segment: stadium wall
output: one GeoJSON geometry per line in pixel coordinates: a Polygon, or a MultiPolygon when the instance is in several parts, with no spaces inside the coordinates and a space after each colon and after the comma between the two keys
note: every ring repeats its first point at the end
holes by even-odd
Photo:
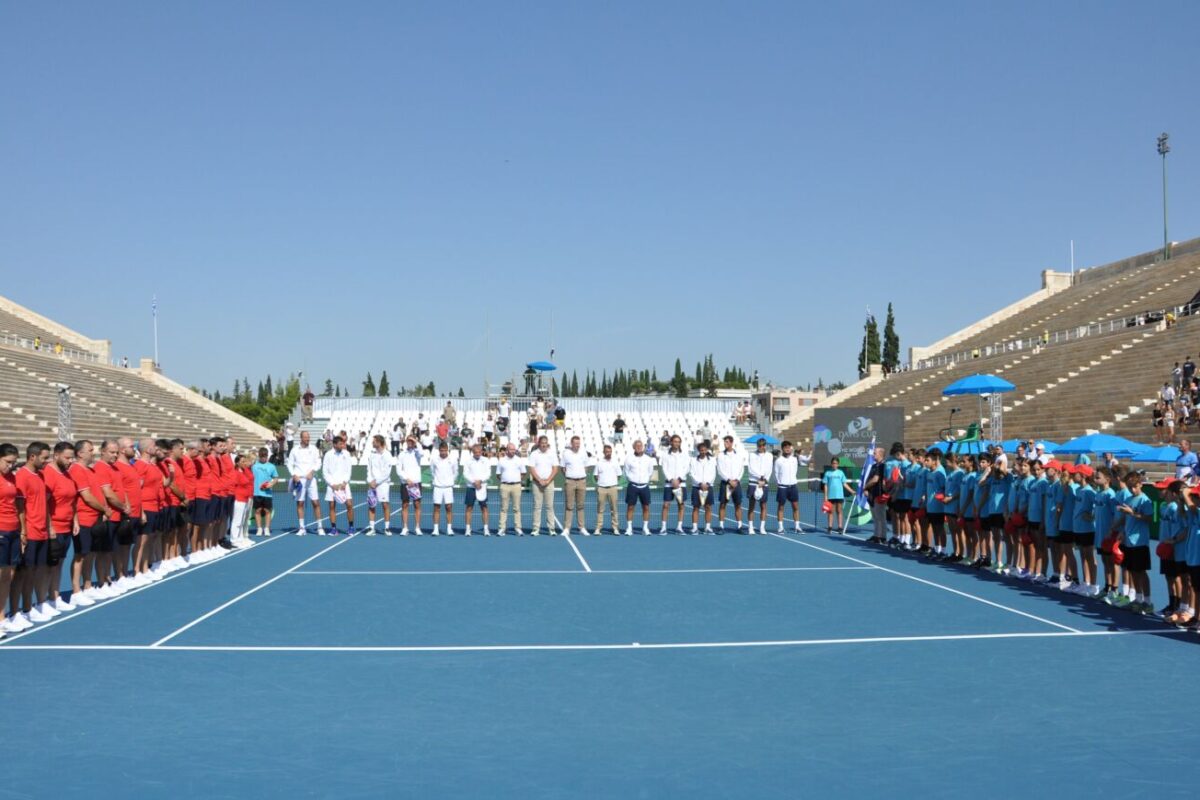
{"type": "MultiPolygon", "coordinates": [[[[64,346],[72,346],[95,354],[106,363],[111,363],[111,342],[107,340],[89,338],[57,322],[35,312],[5,297],[0,296],[0,309],[29,323],[61,339],[64,346]]],[[[54,344],[51,340],[44,344],[54,344]]]]}
{"type": "MultiPolygon", "coordinates": [[[[1162,247],[1151,251],[1103,265],[1078,271],[1076,278],[1077,282],[1084,283],[1111,278],[1129,270],[1138,268],[1161,260],[1162,247]]],[[[1173,242],[1171,246],[1171,253],[1173,258],[1200,252],[1200,237],[1180,242],[1173,242]]]]}
{"type": "Polygon", "coordinates": [[[264,441],[274,440],[275,435],[270,429],[236,413],[222,405],[164,376],[154,364],[153,359],[143,358],[140,362],[138,372],[139,376],[185,399],[190,403],[201,407],[243,429],[248,429],[260,435],[264,441]]]}

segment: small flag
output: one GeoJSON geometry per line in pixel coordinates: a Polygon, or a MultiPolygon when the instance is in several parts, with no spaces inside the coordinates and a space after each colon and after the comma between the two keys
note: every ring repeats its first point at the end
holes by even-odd
{"type": "Polygon", "coordinates": [[[155,318],[157,315],[157,300],[155,295],[152,299],[152,314],[155,318]]]}
{"type": "Polygon", "coordinates": [[[876,445],[875,437],[873,435],[862,469],[855,497],[855,504],[861,508],[869,510],[870,505],[865,496],[865,486],[870,471],[875,463],[874,452],[876,445]]]}

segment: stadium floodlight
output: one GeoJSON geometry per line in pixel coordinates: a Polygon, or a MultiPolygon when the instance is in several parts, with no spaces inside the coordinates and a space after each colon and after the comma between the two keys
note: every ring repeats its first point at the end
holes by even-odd
{"type": "Polygon", "coordinates": [[[1163,259],[1170,259],[1170,241],[1168,235],[1167,176],[1167,155],[1170,151],[1169,140],[1169,134],[1163,131],[1157,139],[1157,151],[1162,159],[1163,216],[1164,232],[1163,259]]]}

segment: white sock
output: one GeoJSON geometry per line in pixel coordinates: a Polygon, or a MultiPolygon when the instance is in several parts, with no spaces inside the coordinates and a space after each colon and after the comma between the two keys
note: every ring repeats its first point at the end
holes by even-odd
{"type": "Polygon", "coordinates": [[[299,527],[300,529],[304,529],[305,525],[305,520],[302,516],[299,519],[299,527]]]}

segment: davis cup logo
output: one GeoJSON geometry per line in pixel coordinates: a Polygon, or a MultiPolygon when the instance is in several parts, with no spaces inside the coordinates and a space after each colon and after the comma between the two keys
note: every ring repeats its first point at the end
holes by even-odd
{"type": "Polygon", "coordinates": [[[824,443],[831,456],[839,456],[844,450],[844,442],[851,443],[864,439],[869,442],[874,426],[873,420],[867,417],[860,416],[850,421],[845,429],[835,436],[833,431],[826,425],[818,424],[814,426],[813,435],[814,445],[824,443]]]}

